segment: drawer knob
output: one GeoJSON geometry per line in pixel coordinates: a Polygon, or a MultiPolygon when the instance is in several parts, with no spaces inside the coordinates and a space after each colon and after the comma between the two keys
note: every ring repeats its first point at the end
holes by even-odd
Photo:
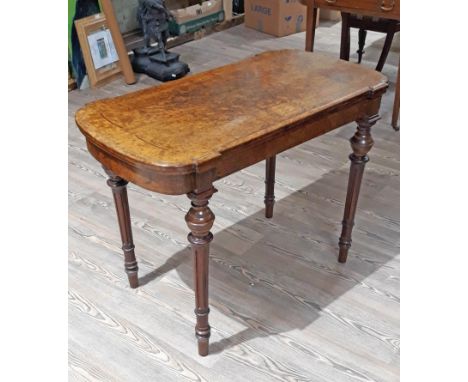
{"type": "Polygon", "coordinates": [[[386,5],[386,0],[382,0],[381,6],[380,7],[382,11],[386,11],[386,12],[390,11],[394,8],[395,2],[395,0],[392,0],[390,5],[386,5]]]}
{"type": "Polygon", "coordinates": [[[336,3],[337,0],[326,0],[327,3],[332,4],[336,3]]]}

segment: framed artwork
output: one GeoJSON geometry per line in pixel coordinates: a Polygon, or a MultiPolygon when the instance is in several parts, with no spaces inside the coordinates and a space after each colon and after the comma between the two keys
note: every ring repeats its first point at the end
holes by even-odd
{"type": "Polygon", "coordinates": [[[91,88],[92,87],[97,87],[113,79],[117,76],[121,74],[122,70],[119,57],[116,51],[112,36],[108,27],[103,13],[100,13],[74,21],[79,40],[91,88]]]}

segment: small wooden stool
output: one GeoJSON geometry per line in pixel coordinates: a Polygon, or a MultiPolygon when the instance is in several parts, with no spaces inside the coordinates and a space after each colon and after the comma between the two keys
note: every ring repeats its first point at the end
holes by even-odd
{"type": "Polygon", "coordinates": [[[197,321],[195,329],[200,356],[207,355],[210,336],[208,294],[209,243],[214,239],[210,231],[215,217],[207,204],[216,190],[213,185],[215,181],[263,160],[267,161],[265,202],[267,217],[272,217],[274,200],[275,155],[350,122],[357,121],[357,131],[351,139],[351,165],[342,231],[339,241],[339,262],[345,262],[351,243],[351,235],[360,187],[367,155],[373,144],[370,129],[376,123],[382,96],[388,85],[385,76],[372,70],[318,53],[311,53],[295,50],[267,52],[239,62],[176,81],[116,98],[97,101],[87,105],[76,113],[76,122],[86,139],[88,150],[105,168],[114,197],[122,240],[126,271],[132,288],[138,287],[138,268],[134,250],[126,188],[129,181],[149,190],[172,195],[187,194],[192,206],[185,217],[189,230],[188,240],[191,244],[194,261],[195,312],[197,321]]]}

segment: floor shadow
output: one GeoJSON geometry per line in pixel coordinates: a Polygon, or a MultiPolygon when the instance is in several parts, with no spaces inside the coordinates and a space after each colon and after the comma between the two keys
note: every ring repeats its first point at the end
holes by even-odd
{"type": "MultiPolygon", "coordinates": [[[[322,315],[331,315],[328,305],[356,286],[367,288],[366,293],[373,293],[385,302],[399,302],[399,297],[387,290],[383,291],[363,280],[379,269],[394,274],[399,273],[389,263],[399,252],[399,208],[394,207],[399,197],[399,177],[370,170],[365,173],[353,236],[353,243],[347,264],[337,263],[338,243],[345,197],[348,170],[344,168],[328,173],[312,184],[276,202],[273,219],[265,219],[263,209],[216,234],[210,252],[210,305],[228,317],[241,323],[246,328],[210,345],[210,354],[217,353],[255,338],[269,336],[307,327],[322,315]]],[[[161,266],[140,279],[141,286],[146,284],[174,268],[186,284],[192,287],[192,276],[191,258],[188,248],[173,255],[161,266]]],[[[335,312],[332,318],[340,320],[340,314],[335,312]]],[[[214,202],[212,208],[216,216],[216,208],[214,202]]]]}
{"type": "Polygon", "coordinates": [[[178,268],[182,264],[188,262],[189,258],[190,251],[190,247],[187,247],[186,249],[177,253],[169,258],[163,265],[152,271],[139,278],[139,286],[143,286],[156,279],[162,276],[166,273],[172,270],[178,268]]]}

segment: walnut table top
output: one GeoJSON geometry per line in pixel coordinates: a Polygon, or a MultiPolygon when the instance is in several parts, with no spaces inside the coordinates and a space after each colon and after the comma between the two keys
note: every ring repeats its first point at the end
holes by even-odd
{"type": "MultiPolygon", "coordinates": [[[[191,174],[215,168],[217,179],[253,163],[238,163],[239,148],[249,148],[253,151],[297,125],[306,123],[345,103],[351,103],[367,97],[369,93],[382,92],[387,86],[387,80],[382,74],[318,53],[309,53],[297,50],[283,50],[267,52],[237,63],[155,87],[111,99],[102,100],[89,104],[76,113],[76,122],[92,147],[91,152],[99,151],[100,157],[108,155],[125,165],[141,171],[142,179],[129,179],[142,186],[157,191],[173,194],[182,194],[193,190],[191,174]],[[161,187],[143,175],[149,171],[163,176],[162,181],[172,182],[170,175],[187,175],[184,182],[161,187]]],[[[279,144],[272,152],[265,147],[266,155],[271,155],[290,147],[279,144]]]]}

